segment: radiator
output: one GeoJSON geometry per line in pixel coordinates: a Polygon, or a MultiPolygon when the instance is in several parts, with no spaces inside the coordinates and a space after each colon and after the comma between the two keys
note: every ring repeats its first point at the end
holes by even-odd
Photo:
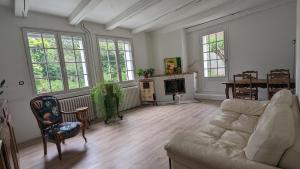
{"type": "MultiPolygon", "coordinates": [[[[94,113],[93,105],[92,103],[91,96],[89,95],[84,95],[82,96],[78,96],[59,100],[60,106],[62,110],[67,112],[69,111],[73,111],[77,108],[82,107],[89,107],[88,112],[88,117],[90,121],[94,120],[96,117],[94,113]]],[[[137,87],[127,87],[129,88],[124,88],[124,97],[123,101],[120,106],[119,110],[122,111],[133,108],[139,106],[140,106],[141,102],[140,101],[139,88],[137,87]]],[[[63,115],[64,121],[77,121],[76,116],[74,115],[63,115]]]]}
{"type": "Polygon", "coordinates": [[[132,87],[124,88],[124,97],[123,101],[120,106],[120,111],[122,111],[139,106],[140,106],[141,103],[140,100],[139,88],[136,86],[134,87],[132,87]]]}
{"type": "MultiPolygon", "coordinates": [[[[91,121],[95,119],[95,117],[93,107],[91,100],[91,96],[89,95],[84,95],[82,96],[78,96],[59,100],[60,106],[63,112],[64,111],[69,112],[73,111],[78,108],[81,107],[87,107],[89,108],[87,113],[88,115],[88,119],[91,121]]],[[[77,119],[75,115],[64,115],[63,118],[64,121],[77,121],[77,119]]]]}

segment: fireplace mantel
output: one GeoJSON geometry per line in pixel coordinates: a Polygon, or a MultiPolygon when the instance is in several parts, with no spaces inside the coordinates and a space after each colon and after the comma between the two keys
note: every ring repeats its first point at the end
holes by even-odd
{"type": "Polygon", "coordinates": [[[178,79],[184,78],[185,80],[185,93],[182,94],[182,99],[185,100],[190,100],[194,98],[194,96],[196,89],[196,79],[197,73],[195,72],[191,72],[193,73],[187,73],[168,75],[156,75],[150,78],[154,80],[156,98],[158,102],[169,102],[173,100],[173,99],[172,95],[166,95],[165,90],[165,80],[178,79]]]}
{"type": "Polygon", "coordinates": [[[153,77],[164,77],[165,76],[170,77],[183,76],[185,75],[197,73],[198,72],[185,72],[187,73],[173,74],[159,74],[151,76],[153,77]]]}

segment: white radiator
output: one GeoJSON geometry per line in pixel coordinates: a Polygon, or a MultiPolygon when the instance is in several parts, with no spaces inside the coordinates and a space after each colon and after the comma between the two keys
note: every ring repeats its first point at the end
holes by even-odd
{"type": "MultiPolygon", "coordinates": [[[[95,119],[96,117],[94,113],[93,105],[92,103],[91,96],[89,95],[84,95],[82,96],[78,96],[59,100],[60,106],[62,110],[67,112],[69,111],[73,111],[77,108],[82,107],[89,107],[88,112],[88,117],[91,121],[95,119]]],[[[122,111],[139,106],[140,106],[141,102],[140,101],[139,88],[137,87],[127,87],[129,88],[124,88],[124,97],[123,101],[120,106],[120,111],[122,111]]],[[[64,121],[77,121],[76,116],[74,115],[65,115],[64,117],[63,115],[64,121]]]]}
{"type": "MultiPolygon", "coordinates": [[[[91,100],[91,96],[89,95],[84,95],[82,96],[78,96],[59,100],[60,106],[62,110],[68,112],[75,111],[75,109],[82,107],[87,107],[89,108],[87,113],[90,121],[94,120],[95,118],[93,107],[91,100]]],[[[63,118],[64,121],[77,121],[76,116],[74,115],[64,115],[63,118]]]]}
{"type": "Polygon", "coordinates": [[[141,105],[140,98],[139,89],[136,85],[135,87],[132,87],[124,88],[124,97],[123,101],[120,106],[120,111],[122,111],[139,106],[141,105]]]}

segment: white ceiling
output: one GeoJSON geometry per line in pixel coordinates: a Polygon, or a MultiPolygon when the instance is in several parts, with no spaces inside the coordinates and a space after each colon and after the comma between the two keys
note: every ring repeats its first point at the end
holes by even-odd
{"type": "MultiPolygon", "coordinates": [[[[28,12],[32,11],[65,17],[69,18],[70,23],[77,24],[83,20],[90,21],[106,25],[107,29],[113,29],[117,27],[121,27],[131,29],[135,33],[143,31],[151,31],[171,27],[175,29],[183,28],[211,20],[234,13],[246,10],[268,4],[279,2],[283,3],[292,1],[294,0],[0,0],[0,5],[11,6],[16,6],[13,4],[17,4],[20,6],[14,8],[17,16],[17,10],[22,10],[24,9],[22,5],[26,6],[28,3],[28,12]]],[[[24,11],[18,12],[27,17],[27,14],[24,15],[24,11]]]]}

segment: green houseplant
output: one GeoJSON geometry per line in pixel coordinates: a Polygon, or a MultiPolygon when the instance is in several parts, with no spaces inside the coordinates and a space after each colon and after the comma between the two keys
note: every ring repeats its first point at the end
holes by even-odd
{"type": "Polygon", "coordinates": [[[5,82],[4,78],[0,83],[0,94],[1,96],[4,92],[5,91],[1,89],[4,87],[5,82]]]}
{"type": "Polygon", "coordinates": [[[106,124],[111,118],[112,118],[116,116],[116,115],[122,119],[122,117],[118,112],[119,105],[122,103],[124,95],[124,90],[122,86],[120,84],[116,83],[104,82],[100,82],[92,89],[91,94],[91,95],[95,109],[97,113],[96,114],[98,118],[104,118],[106,124]]]}
{"type": "Polygon", "coordinates": [[[137,74],[139,77],[144,76],[144,78],[152,77],[155,71],[155,69],[153,68],[145,69],[141,69],[141,68],[137,70],[137,74]]]}

